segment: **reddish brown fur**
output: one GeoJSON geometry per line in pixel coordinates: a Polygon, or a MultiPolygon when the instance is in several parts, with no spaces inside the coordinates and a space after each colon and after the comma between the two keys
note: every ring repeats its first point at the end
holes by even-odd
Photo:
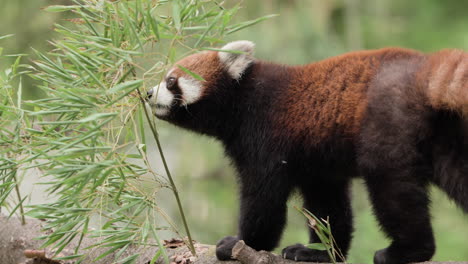
{"type": "Polygon", "coordinates": [[[309,143],[316,144],[339,134],[345,137],[353,138],[357,133],[367,105],[367,97],[366,92],[370,82],[384,60],[398,60],[421,54],[412,50],[397,48],[389,48],[374,51],[362,51],[349,53],[322,61],[303,66],[298,66],[291,68],[292,76],[292,82],[278,104],[282,110],[275,113],[273,118],[278,124],[278,128],[286,130],[291,134],[291,138],[306,139],[309,143]]]}
{"type": "MultiPolygon", "coordinates": [[[[400,48],[386,48],[378,50],[352,52],[307,65],[288,67],[288,72],[292,81],[277,105],[278,110],[273,113],[272,122],[278,123],[277,127],[283,131],[289,131],[292,138],[302,139],[306,138],[310,143],[315,144],[340,133],[344,137],[352,138],[358,134],[360,125],[367,105],[367,88],[382,64],[388,61],[426,56],[418,51],[400,48]]],[[[427,95],[430,104],[437,109],[451,109],[461,111],[468,114],[468,101],[468,87],[468,54],[459,50],[446,50],[427,56],[427,60],[418,75],[420,85],[418,88],[423,89],[427,95]]],[[[223,70],[223,66],[219,60],[218,52],[208,51],[189,56],[176,63],[194,71],[205,79],[202,97],[207,95],[211,92],[205,89],[216,89],[214,83],[223,70]]],[[[186,74],[180,68],[174,67],[171,75],[180,76],[186,74]]]]}
{"type": "MultiPolygon", "coordinates": [[[[307,65],[288,67],[287,73],[291,75],[291,82],[277,103],[277,109],[273,112],[272,121],[279,124],[275,127],[282,131],[273,131],[274,134],[286,130],[291,134],[291,138],[312,140],[312,145],[338,134],[344,137],[352,138],[358,134],[361,121],[367,106],[367,88],[383,63],[413,57],[426,57],[427,59],[418,74],[418,89],[422,89],[428,98],[428,104],[437,109],[450,109],[460,111],[468,116],[468,69],[468,53],[458,50],[445,50],[430,55],[426,55],[414,50],[399,48],[387,48],[378,50],[352,52],[307,65]]],[[[218,52],[207,51],[186,57],[175,64],[194,71],[205,79],[204,85],[203,96],[207,96],[211,92],[205,89],[215,89],[216,78],[222,73],[223,67],[218,56],[218,52]]],[[[180,76],[186,74],[179,67],[174,67],[171,75],[180,76]]]]}
{"type": "MultiPolygon", "coordinates": [[[[371,80],[378,71],[382,63],[413,57],[423,57],[422,53],[412,50],[400,48],[387,48],[378,50],[352,52],[307,65],[287,68],[292,81],[277,104],[278,108],[273,114],[272,121],[278,123],[278,129],[291,133],[292,138],[313,140],[312,145],[338,134],[351,138],[357,134],[367,105],[367,89],[371,80]]],[[[446,50],[427,56],[427,60],[418,75],[420,86],[416,88],[423,89],[427,95],[430,105],[438,109],[452,109],[468,113],[468,92],[468,54],[459,50],[446,50]]],[[[215,89],[216,77],[220,75],[223,70],[223,66],[219,60],[218,52],[208,51],[189,56],[176,63],[193,71],[205,78],[203,96],[207,96],[211,92],[205,89],[215,89]]],[[[176,76],[187,75],[180,68],[175,67],[171,74],[176,76]]],[[[273,131],[274,134],[282,131],[273,131]]]]}
{"type": "Polygon", "coordinates": [[[424,64],[418,76],[420,88],[424,90],[429,100],[430,105],[437,109],[455,110],[468,116],[468,53],[461,50],[444,50],[428,56],[427,60],[424,64]]]}
{"type": "Polygon", "coordinates": [[[189,56],[177,62],[172,71],[170,76],[177,77],[187,75],[189,75],[176,65],[180,65],[188,69],[204,78],[202,96],[206,96],[210,93],[208,89],[213,88],[218,76],[222,73],[223,67],[220,61],[218,56],[218,52],[210,51],[206,51],[189,56]]]}

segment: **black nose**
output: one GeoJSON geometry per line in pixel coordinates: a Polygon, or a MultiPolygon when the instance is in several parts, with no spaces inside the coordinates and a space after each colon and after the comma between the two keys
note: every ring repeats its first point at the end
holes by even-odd
{"type": "Polygon", "coordinates": [[[151,97],[153,93],[153,89],[152,89],[148,91],[147,92],[147,97],[148,99],[151,98],[151,97]]]}

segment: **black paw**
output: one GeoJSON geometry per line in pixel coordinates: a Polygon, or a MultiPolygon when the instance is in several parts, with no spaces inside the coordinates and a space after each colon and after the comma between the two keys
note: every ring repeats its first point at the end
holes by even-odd
{"type": "Polygon", "coordinates": [[[232,249],[234,246],[239,240],[237,237],[231,236],[227,236],[222,239],[217,243],[216,248],[216,255],[219,261],[220,260],[232,260],[232,249]]]}
{"type": "Polygon", "coordinates": [[[398,248],[401,250],[396,250],[396,247],[391,247],[380,250],[375,253],[374,258],[374,264],[403,264],[417,262],[422,262],[430,260],[435,250],[434,246],[430,243],[427,247],[417,248],[419,249],[411,248],[398,248]]]}
{"type": "Polygon", "coordinates": [[[396,263],[388,256],[387,249],[384,249],[377,251],[374,256],[374,264],[392,264],[396,263]]]}
{"type": "Polygon", "coordinates": [[[305,246],[301,244],[296,244],[291,246],[287,247],[282,250],[282,254],[283,258],[292,260],[296,261],[317,262],[330,262],[330,259],[326,251],[321,251],[308,248],[305,246]]]}

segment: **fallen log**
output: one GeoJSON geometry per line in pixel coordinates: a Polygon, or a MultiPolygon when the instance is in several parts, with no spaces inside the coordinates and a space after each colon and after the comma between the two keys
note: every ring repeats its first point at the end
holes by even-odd
{"type": "MultiPolygon", "coordinates": [[[[42,230],[43,222],[36,219],[28,219],[26,225],[22,225],[20,219],[16,218],[7,218],[0,215],[0,264],[74,264],[77,260],[55,260],[55,251],[48,249],[40,249],[41,241],[34,239],[44,234],[42,230]]],[[[197,252],[197,257],[192,256],[189,250],[181,240],[165,241],[165,245],[171,264],[284,264],[311,264],[306,262],[297,262],[283,259],[281,256],[265,251],[257,251],[249,247],[242,241],[237,242],[233,250],[233,256],[240,261],[220,261],[216,259],[215,252],[215,246],[195,243],[195,247],[197,252]]],[[[99,242],[99,238],[84,238],[80,247],[86,258],[80,263],[87,264],[109,264],[115,262],[115,252],[97,261],[92,262],[93,259],[105,252],[109,248],[94,248],[87,250],[84,249],[99,242]]],[[[156,247],[135,246],[127,248],[121,258],[137,253],[141,254],[136,264],[148,264],[159,249],[156,247]]],[[[72,241],[57,257],[66,257],[76,254],[75,249],[78,241],[72,241]]],[[[467,264],[468,262],[426,262],[423,264],[467,264]]],[[[156,263],[160,264],[164,264],[164,258],[159,258],[156,263]]]]}

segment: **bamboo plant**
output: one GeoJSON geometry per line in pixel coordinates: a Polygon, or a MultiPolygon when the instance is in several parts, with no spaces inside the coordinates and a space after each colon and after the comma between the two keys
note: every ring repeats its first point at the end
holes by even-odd
{"type": "MultiPolygon", "coordinates": [[[[44,246],[53,247],[57,255],[73,240],[81,241],[85,236],[99,236],[104,239],[95,246],[109,248],[97,260],[117,251],[116,260],[120,263],[132,263],[138,259],[138,254],[119,258],[130,245],[158,246],[160,250],[156,255],[166,256],[158,235],[160,230],[169,230],[181,237],[187,236],[186,243],[195,255],[189,228],[184,215],[179,195],[169,170],[159,140],[157,128],[152,115],[145,106],[144,99],[147,90],[160,81],[170,64],[178,58],[194,52],[222,44],[227,35],[262,21],[270,16],[233,24],[234,17],[241,4],[226,4],[216,1],[190,0],[159,1],[151,0],[115,1],[93,0],[76,0],[70,5],[58,5],[46,7],[45,12],[66,12],[66,19],[55,25],[56,37],[49,41],[52,48],[49,52],[34,51],[35,58],[30,65],[20,65],[18,61],[1,75],[0,135],[0,206],[10,206],[11,212],[19,211],[23,217],[25,196],[19,193],[17,174],[32,168],[40,170],[46,182],[51,202],[33,206],[26,212],[29,216],[46,220],[47,233],[43,236],[44,246]],[[166,187],[171,190],[177,203],[184,229],[180,230],[159,205],[157,192],[166,187]],[[22,88],[12,84],[23,74],[27,74],[36,80],[36,88],[42,90],[45,96],[36,100],[24,101],[21,96],[22,88]],[[148,155],[148,139],[155,141],[164,166],[159,168],[152,167],[155,157],[148,155]]],[[[81,258],[83,253],[78,244],[74,255],[66,258],[81,258]]]]}

